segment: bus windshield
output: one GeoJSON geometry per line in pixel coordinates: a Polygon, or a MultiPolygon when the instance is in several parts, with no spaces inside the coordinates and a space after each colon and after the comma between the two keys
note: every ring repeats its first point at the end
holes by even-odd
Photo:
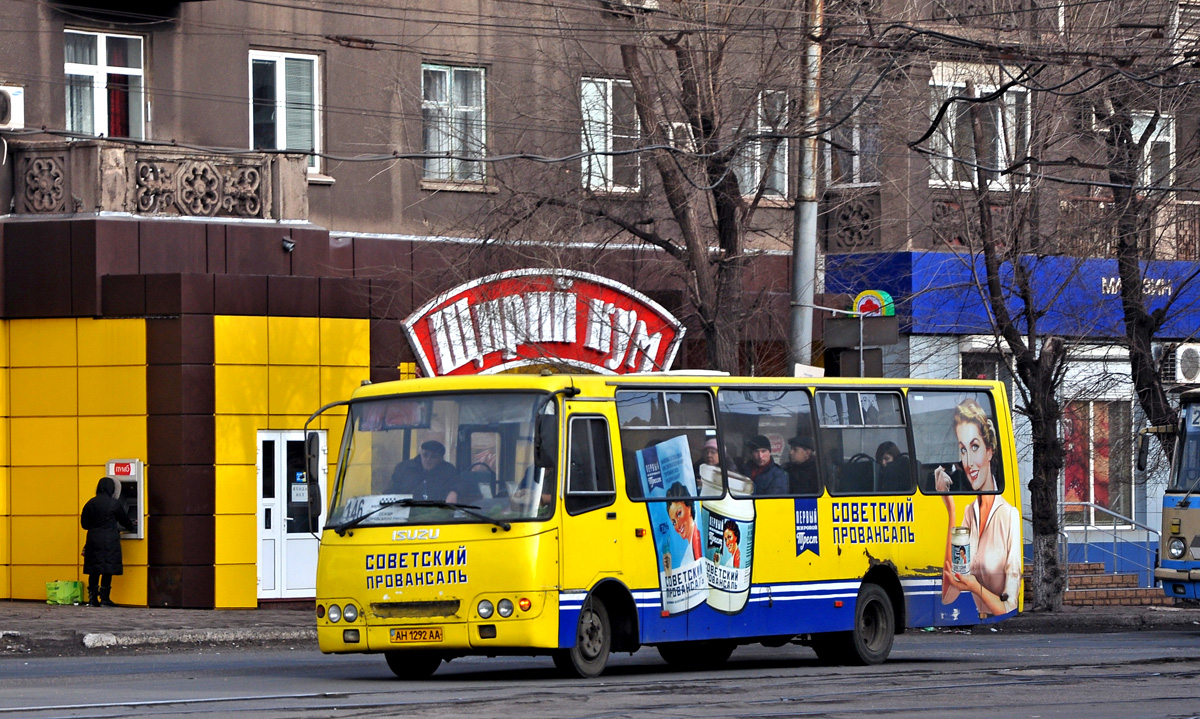
{"type": "Polygon", "coordinates": [[[1177,450],[1176,471],[1172,472],[1170,484],[1166,489],[1171,492],[1184,492],[1200,490],[1200,433],[1194,432],[1188,432],[1177,437],[1177,450]]]}
{"type": "MultiPolygon", "coordinates": [[[[433,395],[392,396],[355,402],[350,406],[347,430],[350,434],[339,459],[338,479],[327,527],[332,528],[441,523],[503,522],[546,519],[554,513],[554,471],[534,464],[534,418],[546,399],[545,393],[446,393],[433,395]]],[[[541,411],[553,412],[553,402],[541,411]]]]}

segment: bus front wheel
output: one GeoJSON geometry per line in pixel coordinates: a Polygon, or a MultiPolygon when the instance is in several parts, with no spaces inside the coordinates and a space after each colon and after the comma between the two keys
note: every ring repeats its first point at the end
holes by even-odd
{"type": "Polygon", "coordinates": [[[433,675],[440,665],[442,658],[439,653],[426,651],[388,651],[384,653],[388,665],[392,672],[400,679],[424,679],[433,675]]]}
{"type": "Polygon", "coordinates": [[[553,655],[555,665],[561,670],[582,678],[592,678],[600,675],[605,668],[610,651],[612,640],[612,629],[606,608],[601,601],[589,597],[581,611],[577,626],[575,645],[569,649],[560,650],[553,655]]]}

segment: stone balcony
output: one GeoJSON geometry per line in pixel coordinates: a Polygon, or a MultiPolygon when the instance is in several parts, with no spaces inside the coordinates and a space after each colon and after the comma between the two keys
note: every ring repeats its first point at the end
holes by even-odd
{"type": "Polygon", "coordinates": [[[165,147],[134,146],[103,140],[67,142],[9,142],[13,212],[18,215],[111,212],[145,216],[287,220],[308,220],[307,170],[304,156],[260,153],[215,154],[165,147]]]}

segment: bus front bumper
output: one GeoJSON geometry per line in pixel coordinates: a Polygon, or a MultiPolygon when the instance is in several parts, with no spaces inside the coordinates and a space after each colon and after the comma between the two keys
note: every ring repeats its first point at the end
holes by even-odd
{"type": "Polygon", "coordinates": [[[1155,578],[1162,582],[1164,593],[1169,597],[1184,599],[1200,599],[1200,594],[1197,589],[1200,585],[1200,569],[1175,569],[1159,567],[1155,569],[1155,578]]]}

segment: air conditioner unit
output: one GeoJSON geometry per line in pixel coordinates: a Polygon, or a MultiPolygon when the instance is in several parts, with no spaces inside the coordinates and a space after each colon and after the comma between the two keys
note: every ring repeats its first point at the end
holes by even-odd
{"type": "Polygon", "coordinates": [[[1174,351],[1175,365],[1174,380],[1181,384],[1193,384],[1200,383],[1200,343],[1183,343],[1176,346],[1174,351]]]}
{"type": "Polygon", "coordinates": [[[658,10],[658,0],[605,0],[609,7],[615,10],[619,10],[654,11],[658,10]]]}
{"type": "Polygon", "coordinates": [[[8,86],[0,85],[0,130],[15,130],[24,128],[24,88],[19,86],[8,86]]]}

